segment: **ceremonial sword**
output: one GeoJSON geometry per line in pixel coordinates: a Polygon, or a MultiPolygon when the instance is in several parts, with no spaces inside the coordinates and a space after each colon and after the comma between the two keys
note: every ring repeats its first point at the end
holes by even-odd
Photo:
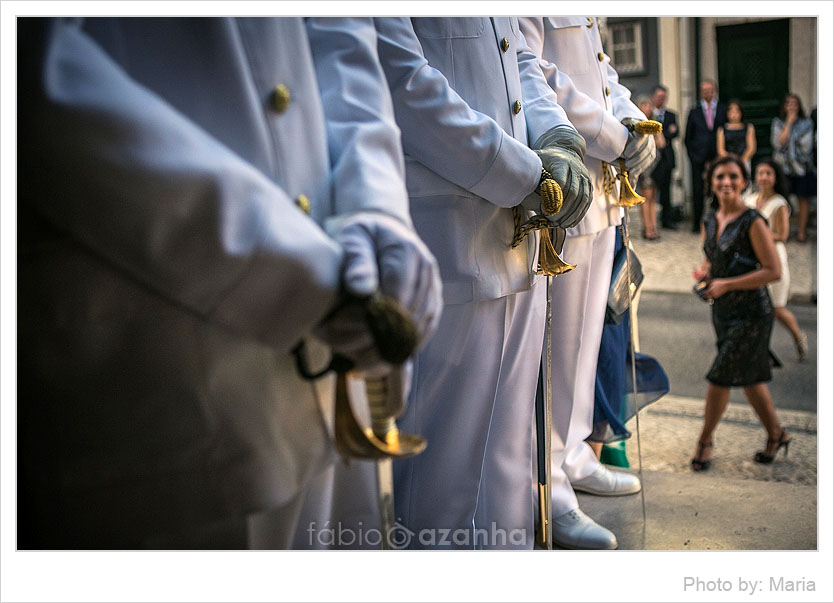
{"type": "MultiPolygon", "coordinates": [[[[636,288],[631,279],[631,260],[630,237],[628,226],[628,208],[643,203],[646,199],[635,193],[629,182],[624,159],[620,158],[619,162],[620,168],[616,178],[621,179],[621,190],[619,205],[626,208],[623,217],[621,227],[626,254],[626,271],[629,283],[628,292],[629,332],[629,345],[632,368],[632,383],[638,450],[638,473],[641,483],[643,483],[643,469],[639,415],[639,405],[637,388],[634,340],[634,319],[632,301],[636,288]]],[[[654,135],[662,132],[662,123],[652,120],[643,120],[625,126],[631,131],[646,135],[654,135]]],[[[646,541],[647,516],[645,492],[645,487],[640,488],[642,514],[642,548],[645,549],[646,541]]]]}
{"type": "Polygon", "coordinates": [[[337,372],[334,426],[334,444],[346,461],[353,458],[375,460],[377,464],[377,497],[380,515],[381,537],[381,549],[386,550],[401,548],[396,541],[392,459],[413,456],[423,451],[427,442],[422,436],[398,432],[396,424],[396,416],[405,392],[402,380],[402,365],[417,350],[417,330],[413,320],[394,299],[378,294],[365,298],[347,297],[329,316],[351,305],[360,305],[364,311],[365,318],[380,358],[391,366],[390,372],[380,376],[373,372],[363,375],[372,423],[371,427],[362,427],[351,408],[347,383],[348,375],[352,374],[353,362],[335,353],[329,366],[318,372],[309,371],[303,352],[303,341],[293,350],[298,370],[304,379],[313,380],[332,370],[337,372]],[[398,404],[392,404],[392,396],[399,396],[398,404]]]}

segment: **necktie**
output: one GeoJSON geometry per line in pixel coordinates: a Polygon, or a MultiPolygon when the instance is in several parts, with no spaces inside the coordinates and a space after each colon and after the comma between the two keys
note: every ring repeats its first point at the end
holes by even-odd
{"type": "Polygon", "coordinates": [[[711,104],[707,104],[706,109],[706,120],[708,129],[713,130],[713,110],[711,104]]]}

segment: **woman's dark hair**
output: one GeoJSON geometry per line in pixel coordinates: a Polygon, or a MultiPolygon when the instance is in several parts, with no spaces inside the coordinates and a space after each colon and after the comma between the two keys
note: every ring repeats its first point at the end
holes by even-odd
{"type": "Polygon", "coordinates": [[[737,165],[746,183],[750,181],[749,175],[745,164],[740,157],[734,154],[728,154],[717,158],[710,163],[708,169],[706,179],[707,190],[709,190],[711,199],[710,206],[713,210],[717,210],[719,206],[717,198],[714,192],[711,188],[711,183],[714,172],[719,166],[731,163],[737,165]]]}
{"type": "Polygon", "coordinates": [[[744,118],[744,112],[743,107],[740,100],[736,99],[732,99],[727,102],[727,110],[728,112],[731,105],[736,105],[741,115],[740,121],[742,124],[745,123],[744,118]]]}
{"type": "Polygon", "coordinates": [[[788,197],[788,189],[784,175],[778,165],[772,159],[766,158],[757,163],[754,169],[754,174],[760,165],[767,165],[775,172],[774,192],[782,196],[787,199],[788,197]]]}
{"type": "Polygon", "coordinates": [[[801,98],[797,95],[792,93],[788,93],[784,98],[780,106],[780,112],[779,116],[782,121],[784,121],[786,117],[786,113],[785,106],[786,102],[791,98],[795,99],[798,104],[798,115],[802,118],[806,117],[802,103],[801,98]]]}

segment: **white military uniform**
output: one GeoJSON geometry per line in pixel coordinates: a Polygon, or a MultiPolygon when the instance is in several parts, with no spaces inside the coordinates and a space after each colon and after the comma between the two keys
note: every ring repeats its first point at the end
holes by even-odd
{"type": "Polygon", "coordinates": [[[444,313],[436,335],[415,361],[414,385],[400,429],[426,435],[429,449],[418,457],[394,463],[397,519],[410,531],[410,546],[447,548],[532,547],[533,509],[529,499],[533,408],[544,323],[544,291],[535,284],[535,240],[510,250],[513,229],[512,208],[536,187],[541,175],[541,161],[526,144],[557,125],[570,125],[524,41],[515,18],[377,18],[381,60],[391,89],[398,124],[402,130],[408,189],[415,226],[440,263],[445,302],[444,313]]]}
{"type": "Polygon", "coordinates": [[[376,52],[376,35],[369,19],[281,19],[102,19],[25,22],[21,45],[21,147],[19,291],[19,420],[22,514],[21,542],[50,547],[120,547],[239,543],[212,539],[208,524],[237,520],[245,541],[245,515],[283,506],[281,531],[272,541],[287,546],[308,482],[335,459],[322,414],[331,394],[328,379],[314,385],[297,377],[290,350],[333,307],[339,287],[342,250],[321,228],[328,217],[370,209],[410,223],[397,130],[376,52]],[[310,216],[296,205],[307,198],[310,216]]]}
{"type": "Polygon", "coordinates": [[[602,162],[614,162],[621,154],[627,141],[628,131],[619,121],[626,117],[646,118],[630,100],[630,91],[618,82],[618,77],[602,47],[598,20],[588,17],[520,18],[521,28],[531,48],[541,59],[541,67],[573,125],[586,140],[587,150],[585,162],[594,184],[594,202],[581,223],[568,231],[562,257],[578,268],[553,280],[553,297],[556,309],[553,313],[552,384],[553,437],[552,442],[553,516],[558,516],[579,506],[568,479],[576,480],[590,475],[599,463],[584,441],[592,431],[596,367],[612,268],[616,226],[621,223],[621,209],[616,206],[618,190],[609,195],[604,192],[602,162]]]}

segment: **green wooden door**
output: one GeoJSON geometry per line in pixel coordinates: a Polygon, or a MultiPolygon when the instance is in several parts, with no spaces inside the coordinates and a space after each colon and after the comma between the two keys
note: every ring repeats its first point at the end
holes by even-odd
{"type": "Polygon", "coordinates": [[[719,95],[722,102],[739,98],[744,109],[745,119],[755,126],[757,139],[757,152],[753,160],[754,164],[761,158],[770,156],[772,149],[770,143],[770,130],[773,117],[778,116],[782,99],[788,91],[789,38],[789,19],[782,19],[716,27],[718,62],[719,95]]]}

